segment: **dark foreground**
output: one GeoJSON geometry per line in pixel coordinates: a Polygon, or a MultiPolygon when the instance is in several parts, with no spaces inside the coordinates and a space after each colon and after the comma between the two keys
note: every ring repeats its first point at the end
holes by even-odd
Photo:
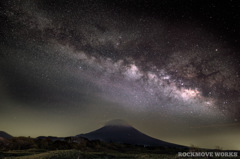
{"type": "Polygon", "coordinates": [[[176,156],[175,155],[161,154],[147,154],[143,153],[137,154],[133,154],[114,152],[82,152],[78,150],[59,150],[44,152],[40,152],[42,153],[31,151],[32,152],[20,150],[22,151],[14,151],[4,152],[1,157],[2,158],[11,159],[9,158],[28,159],[35,159],[39,158],[44,159],[110,159],[114,158],[119,159],[148,159],[171,158],[176,158],[176,156]]]}
{"type": "MultiPolygon", "coordinates": [[[[222,151],[220,150],[213,150],[201,149],[193,146],[191,147],[155,147],[139,145],[123,144],[110,142],[105,142],[97,140],[93,140],[91,141],[85,138],[79,137],[56,138],[52,137],[44,137],[35,139],[28,137],[12,137],[14,138],[0,140],[0,159],[64,159],[126,159],[174,159],[181,158],[177,156],[179,152],[193,152],[222,151]]],[[[228,157],[233,159],[238,159],[239,157],[228,157]]],[[[194,157],[194,159],[198,159],[200,157],[194,157]]],[[[183,157],[188,159],[191,157],[183,157]]],[[[220,158],[227,158],[225,157],[217,157],[220,158]]],[[[202,156],[201,159],[205,159],[202,156]]]]}
{"type": "MultiPolygon", "coordinates": [[[[176,159],[181,158],[177,156],[177,154],[161,154],[141,153],[134,154],[130,153],[110,152],[83,152],[79,150],[61,150],[49,151],[43,152],[43,150],[17,150],[13,151],[3,152],[0,154],[0,158],[7,159],[176,159]]],[[[194,159],[206,159],[203,157],[194,157],[194,159]]],[[[229,159],[239,159],[240,157],[229,157],[229,159]]],[[[225,157],[214,157],[214,159],[227,158],[225,157]]],[[[190,159],[190,157],[183,157],[186,158],[190,159]]]]}

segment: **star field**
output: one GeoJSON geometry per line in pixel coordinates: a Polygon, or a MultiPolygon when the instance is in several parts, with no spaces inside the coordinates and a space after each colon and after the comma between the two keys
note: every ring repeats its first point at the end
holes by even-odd
{"type": "MultiPolygon", "coordinates": [[[[89,131],[96,128],[108,120],[118,118],[126,120],[134,124],[138,128],[155,137],[191,145],[195,138],[200,146],[209,146],[200,142],[202,137],[200,132],[205,135],[213,134],[217,136],[210,147],[219,145],[224,147],[222,138],[230,139],[225,148],[240,149],[240,145],[236,143],[230,144],[234,139],[228,137],[239,132],[240,111],[239,106],[240,85],[239,32],[239,6],[230,0],[225,5],[215,1],[199,1],[195,4],[191,1],[165,1],[157,3],[156,1],[125,1],[117,2],[103,1],[99,2],[91,1],[27,1],[21,0],[0,2],[4,5],[1,15],[4,19],[4,23],[1,27],[0,84],[2,100],[0,118],[5,123],[0,128],[17,131],[22,126],[26,132],[22,128],[20,134],[31,134],[32,126],[38,123],[47,127],[42,133],[54,133],[50,126],[55,125],[58,131],[57,135],[73,135],[79,131],[89,131]],[[229,128],[224,138],[220,130],[222,126],[229,128]],[[29,119],[23,118],[25,112],[30,115],[29,119]],[[16,123],[15,117],[22,119],[16,123]],[[29,124],[31,119],[37,122],[29,124]],[[179,130],[179,134],[172,133],[179,130]],[[47,119],[50,125],[45,124],[47,119]],[[227,12],[223,11],[224,5],[227,12]],[[175,134],[177,139],[172,139],[175,134]],[[35,118],[31,115],[36,113],[35,118]],[[68,125],[66,129],[64,125],[68,125]]],[[[33,135],[43,135],[34,131],[33,135]]]]}

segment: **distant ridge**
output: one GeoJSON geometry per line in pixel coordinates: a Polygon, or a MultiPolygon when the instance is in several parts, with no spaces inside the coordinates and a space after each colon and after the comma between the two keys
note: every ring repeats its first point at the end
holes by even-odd
{"type": "Polygon", "coordinates": [[[62,140],[63,142],[64,138],[65,137],[61,137],[49,136],[38,136],[40,137],[36,137],[36,139],[49,139],[53,141],[62,140]]]}
{"type": "Polygon", "coordinates": [[[0,137],[3,138],[8,139],[12,138],[12,136],[5,132],[4,131],[0,131],[0,137]]]}
{"type": "Polygon", "coordinates": [[[107,142],[123,143],[135,145],[154,146],[174,147],[182,148],[186,147],[179,145],[170,143],[160,140],[151,137],[142,133],[128,124],[124,121],[118,119],[109,122],[103,127],[89,133],[77,135],[77,137],[84,137],[89,139],[90,140],[99,140],[107,142]]]}

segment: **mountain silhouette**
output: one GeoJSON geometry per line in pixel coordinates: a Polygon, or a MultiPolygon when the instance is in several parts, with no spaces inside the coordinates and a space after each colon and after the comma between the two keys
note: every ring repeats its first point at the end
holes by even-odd
{"type": "Polygon", "coordinates": [[[0,131],[0,137],[3,138],[8,139],[12,138],[12,136],[5,132],[4,131],[0,131]]]}
{"type": "Polygon", "coordinates": [[[185,147],[180,145],[174,144],[160,140],[151,137],[142,133],[125,122],[123,121],[117,120],[119,121],[112,121],[108,122],[105,126],[97,130],[93,131],[89,133],[77,135],[78,136],[87,138],[90,140],[99,140],[107,142],[122,143],[130,144],[135,145],[154,146],[174,147],[185,147]]]}

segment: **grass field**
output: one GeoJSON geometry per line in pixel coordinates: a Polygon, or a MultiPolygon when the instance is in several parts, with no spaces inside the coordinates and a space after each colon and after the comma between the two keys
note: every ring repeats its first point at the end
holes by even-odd
{"type": "MultiPolygon", "coordinates": [[[[77,150],[58,150],[52,151],[40,150],[36,149],[34,150],[21,150],[4,152],[0,153],[0,158],[3,159],[177,159],[179,158],[175,155],[165,154],[157,154],[143,153],[133,154],[129,153],[109,152],[84,152],[77,150]]],[[[199,158],[195,157],[191,159],[204,159],[203,157],[199,158]]],[[[234,157],[234,159],[239,159],[239,157],[234,157]]],[[[184,157],[190,159],[192,158],[184,157]]],[[[180,158],[183,159],[185,158],[180,158]]]]}
{"type": "Polygon", "coordinates": [[[109,153],[101,152],[83,152],[76,150],[58,150],[54,151],[43,152],[39,151],[13,151],[5,152],[0,155],[0,158],[7,159],[110,159],[114,158],[119,159],[162,159],[160,158],[168,159],[177,158],[173,155],[155,154],[135,154],[117,153],[113,152],[109,153]]]}

